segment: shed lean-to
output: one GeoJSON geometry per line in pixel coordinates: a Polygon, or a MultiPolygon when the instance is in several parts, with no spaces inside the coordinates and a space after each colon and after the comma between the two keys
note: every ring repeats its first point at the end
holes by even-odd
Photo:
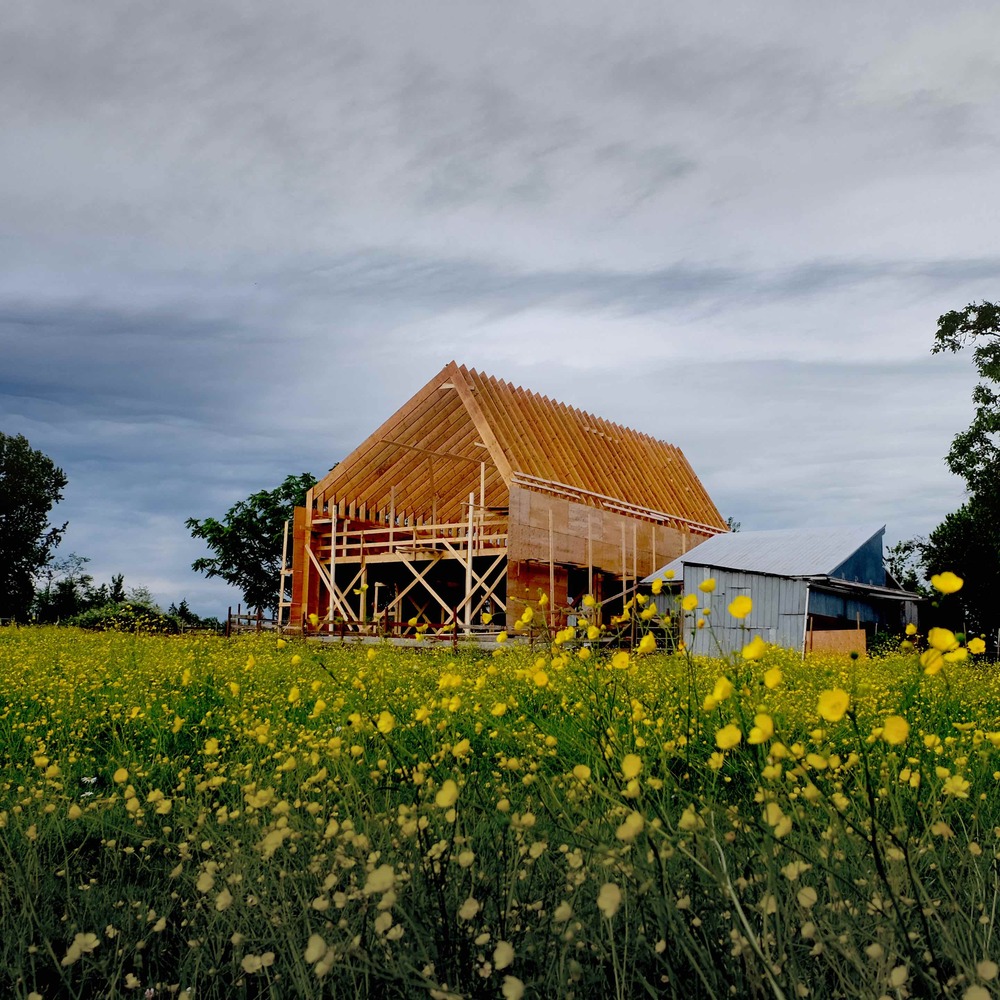
{"type": "Polygon", "coordinates": [[[670,585],[700,596],[702,604],[711,608],[711,615],[690,639],[695,654],[737,653],[754,635],[776,645],[804,652],[827,650],[864,653],[869,639],[878,631],[898,632],[907,621],[915,621],[919,596],[900,589],[885,572],[882,542],[885,528],[851,526],[740,532],[710,539],[696,550],[677,557],[643,580],[646,584],[670,576],[670,585]],[[738,594],[750,597],[754,608],[745,620],[736,620],[728,611],[728,606],[738,594]],[[716,584],[711,594],[702,596],[698,585],[710,577],[716,584]]]}
{"type": "Polygon", "coordinates": [[[470,630],[487,610],[509,624],[546,592],[550,624],[559,625],[559,613],[590,592],[611,612],[639,577],[728,527],[687,461],[677,447],[452,362],[403,405],[310,491],[305,508],[296,509],[292,540],[292,595],[280,595],[291,626],[317,615],[323,628],[373,629],[379,620],[449,622],[470,630]]]}

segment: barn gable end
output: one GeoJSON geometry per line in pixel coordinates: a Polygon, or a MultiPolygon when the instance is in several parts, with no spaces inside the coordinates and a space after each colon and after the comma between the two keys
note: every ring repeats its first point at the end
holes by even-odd
{"type": "Polygon", "coordinates": [[[389,621],[422,620],[472,629],[485,609],[510,618],[551,590],[550,614],[588,591],[607,601],[660,563],[727,527],[682,453],[676,447],[451,362],[312,488],[294,523],[291,600],[281,595],[293,626],[315,614],[325,626],[369,631],[389,621]]]}

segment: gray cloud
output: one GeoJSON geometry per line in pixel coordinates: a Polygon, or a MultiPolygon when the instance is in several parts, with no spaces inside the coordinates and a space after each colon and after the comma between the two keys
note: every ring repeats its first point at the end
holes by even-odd
{"type": "Polygon", "coordinates": [[[889,522],[889,535],[926,531],[962,498],[941,461],[953,433],[969,421],[969,359],[927,356],[937,315],[995,293],[1000,267],[988,211],[995,194],[999,61],[991,47],[1000,15],[972,4],[897,3],[854,9],[724,3],[708,9],[556,1],[531,8],[399,4],[119,3],[97,6],[13,4],[0,25],[0,156],[0,430],[25,433],[67,469],[67,547],[93,556],[94,573],[151,582],[166,601],[188,595],[219,611],[231,593],[186,571],[200,550],[183,529],[184,517],[220,514],[235,500],[303,469],[322,474],[451,357],[678,443],[723,509],[751,528],[851,520],[889,522]]]}

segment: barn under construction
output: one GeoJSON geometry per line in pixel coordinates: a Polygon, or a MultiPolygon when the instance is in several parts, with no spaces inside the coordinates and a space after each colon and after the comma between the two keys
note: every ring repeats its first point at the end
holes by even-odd
{"type": "Polygon", "coordinates": [[[287,625],[337,630],[373,633],[394,623],[433,623],[473,632],[488,611],[496,628],[511,623],[543,593],[550,597],[542,613],[552,626],[587,593],[601,602],[604,615],[614,613],[637,580],[709,537],[728,528],[679,448],[451,362],[309,491],[305,507],[296,509],[291,540],[291,565],[283,573],[281,604],[287,625]]]}

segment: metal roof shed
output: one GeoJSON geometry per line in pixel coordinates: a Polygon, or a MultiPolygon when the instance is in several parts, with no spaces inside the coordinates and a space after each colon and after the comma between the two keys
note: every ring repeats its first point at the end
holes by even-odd
{"type": "Polygon", "coordinates": [[[804,652],[816,650],[865,651],[866,637],[878,630],[896,630],[915,615],[919,597],[893,586],[884,569],[882,546],[884,526],[874,530],[869,526],[752,531],[713,536],[644,579],[644,584],[665,578],[670,570],[685,593],[698,593],[698,585],[711,576],[717,585],[704,604],[713,610],[705,628],[695,632],[692,647],[695,653],[707,655],[736,652],[756,634],[767,642],[804,652]],[[753,599],[753,611],[742,623],[728,614],[728,604],[740,593],[753,599]]]}

